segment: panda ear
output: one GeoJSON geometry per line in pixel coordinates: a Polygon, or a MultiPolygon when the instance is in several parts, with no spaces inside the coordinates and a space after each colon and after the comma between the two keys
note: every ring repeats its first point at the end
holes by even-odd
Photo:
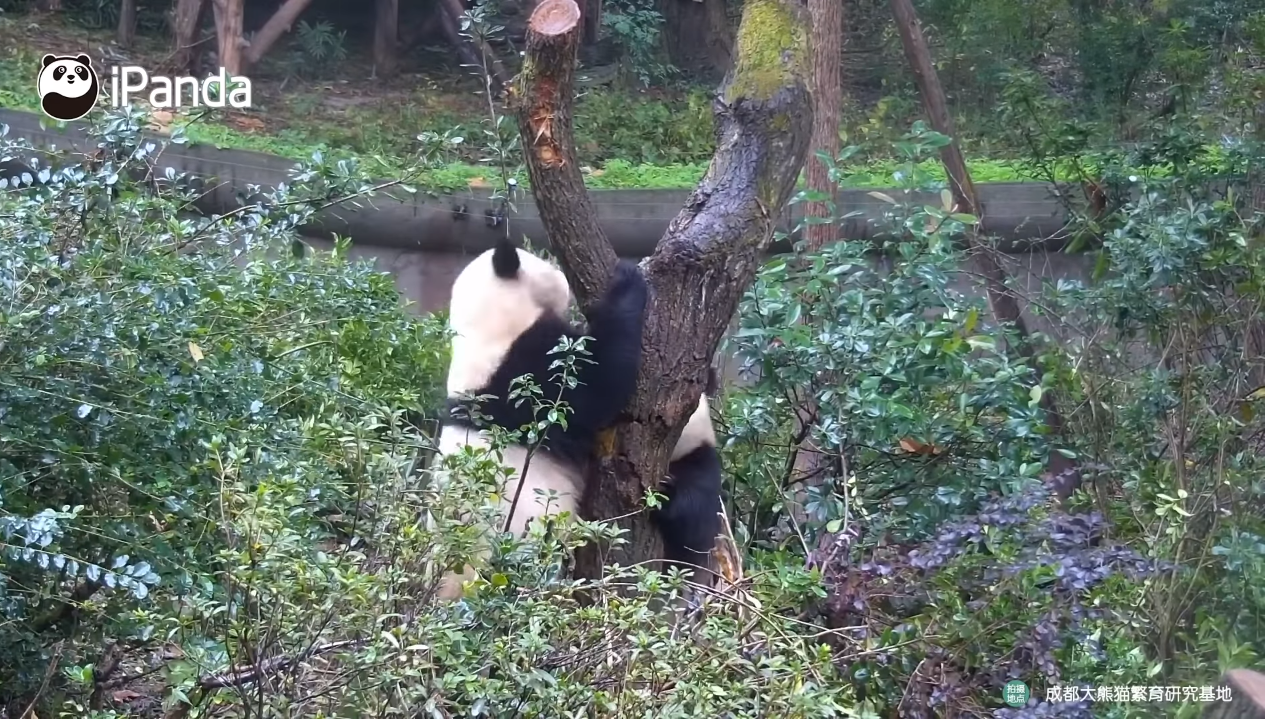
{"type": "Polygon", "coordinates": [[[493,268],[496,276],[505,279],[511,279],[517,276],[521,264],[517,249],[507,237],[503,237],[498,240],[492,258],[493,268]]]}
{"type": "Polygon", "coordinates": [[[57,59],[55,55],[51,54],[45,54],[42,59],[42,68],[48,66],[57,59]]]}
{"type": "Polygon", "coordinates": [[[86,54],[81,54],[76,57],[77,61],[84,65],[91,66],[91,58],[86,54]]]}

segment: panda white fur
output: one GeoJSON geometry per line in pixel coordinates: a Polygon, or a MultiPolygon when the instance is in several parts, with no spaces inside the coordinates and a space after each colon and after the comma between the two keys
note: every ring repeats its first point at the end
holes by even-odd
{"type": "MultiPolygon", "coordinates": [[[[644,313],[648,295],[646,280],[635,264],[620,260],[604,295],[589,314],[589,331],[580,331],[565,318],[571,295],[565,275],[553,264],[516,247],[506,238],[468,264],[454,281],[448,321],[454,333],[447,387],[449,413],[441,429],[438,449],[441,456],[459,451],[465,445],[486,446],[489,438],[471,419],[473,406],[482,420],[513,431],[531,422],[534,409],[530,400],[517,405],[510,397],[512,380],[529,373],[548,399],[560,396],[569,408],[566,428],[553,424],[532,458],[525,481],[521,476],[528,451],[521,445],[504,449],[501,462],[515,470],[503,494],[502,509],[508,510],[516,493],[519,497],[509,529],[521,533],[531,520],[546,513],[575,512],[583,494],[583,473],[599,433],[614,423],[634,394],[640,359],[644,313]],[[578,387],[562,390],[550,365],[562,356],[549,354],[564,335],[573,340],[586,334],[594,339],[585,345],[591,362],[578,362],[578,387]],[[536,489],[554,490],[562,497],[546,508],[536,489]],[[476,404],[470,396],[494,395],[476,404]]],[[[442,600],[460,596],[462,580],[472,576],[468,566],[462,575],[444,577],[438,594],[442,600]]]]}

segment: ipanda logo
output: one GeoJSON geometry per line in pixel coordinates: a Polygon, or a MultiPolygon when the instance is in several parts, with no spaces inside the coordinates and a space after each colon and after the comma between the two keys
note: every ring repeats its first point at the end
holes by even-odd
{"type": "Polygon", "coordinates": [[[98,77],[87,54],[80,54],[73,57],[45,54],[38,78],[38,93],[41,99],[41,109],[49,116],[56,120],[71,121],[84,117],[97,103],[99,91],[98,77]]]}
{"type": "MultiPolygon", "coordinates": [[[[109,105],[118,108],[128,104],[137,97],[144,97],[153,109],[177,109],[184,106],[230,107],[236,109],[246,109],[252,106],[251,83],[247,77],[228,76],[223,67],[218,74],[201,79],[190,76],[151,76],[144,68],[137,66],[114,66],[110,68],[109,105]]],[[[45,54],[38,79],[38,93],[41,99],[41,109],[51,118],[62,121],[77,120],[87,115],[98,102],[101,89],[96,71],[89,55],[63,56],[45,54]]]]}

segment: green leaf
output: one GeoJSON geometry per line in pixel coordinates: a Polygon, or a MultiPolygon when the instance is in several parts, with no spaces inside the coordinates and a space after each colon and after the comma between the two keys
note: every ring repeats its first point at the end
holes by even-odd
{"type": "Polygon", "coordinates": [[[1039,406],[1043,396],[1043,389],[1041,385],[1034,385],[1029,392],[1029,407],[1032,408],[1039,406]]]}
{"type": "Polygon", "coordinates": [[[980,315],[978,308],[972,307],[967,314],[967,316],[963,328],[963,333],[969,336],[976,328],[980,315]]]}

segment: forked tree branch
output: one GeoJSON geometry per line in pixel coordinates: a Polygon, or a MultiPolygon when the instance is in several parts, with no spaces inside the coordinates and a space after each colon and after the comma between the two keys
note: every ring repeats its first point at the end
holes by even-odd
{"type": "MultiPolygon", "coordinates": [[[[603,557],[592,547],[577,556],[577,571],[581,576],[597,577],[605,560],[625,565],[660,557],[661,545],[642,508],[646,489],[658,489],[670,451],[705,388],[708,366],[772,238],[776,217],[789,199],[808,152],[814,102],[808,89],[809,65],[807,12],[803,0],[746,0],[737,39],[735,63],[714,101],[717,149],[709,169],[644,266],[652,291],[646,319],[638,393],[630,408],[631,422],[620,427],[613,445],[602,448],[597,476],[585,501],[585,515],[596,520],[620,517],[619,524],[629,530],[630,543],[603,557]]],[[[516,89],[517,113],[534,195],[552,248],[582,307],[588,307],[604,288],[616,258],[596,220],[575,155],[571,112],[575,61],[580,31],[580,13],[573,0],[542,0],[528,21],[526,61],[516,89]]]]}
{"type": "Polygon", "coordinates": [[[597,221],[596,212],[587,194],[574,146],[573,113],[574,78],[577,53],[582,29],[580,10],[573,0],[544,0],[537,5],[528,22],[525,60],[513,92],[531,186],[553,252],[570,281],[580,306],[587,310],[605,287],[617,258],[597,221]]]}

